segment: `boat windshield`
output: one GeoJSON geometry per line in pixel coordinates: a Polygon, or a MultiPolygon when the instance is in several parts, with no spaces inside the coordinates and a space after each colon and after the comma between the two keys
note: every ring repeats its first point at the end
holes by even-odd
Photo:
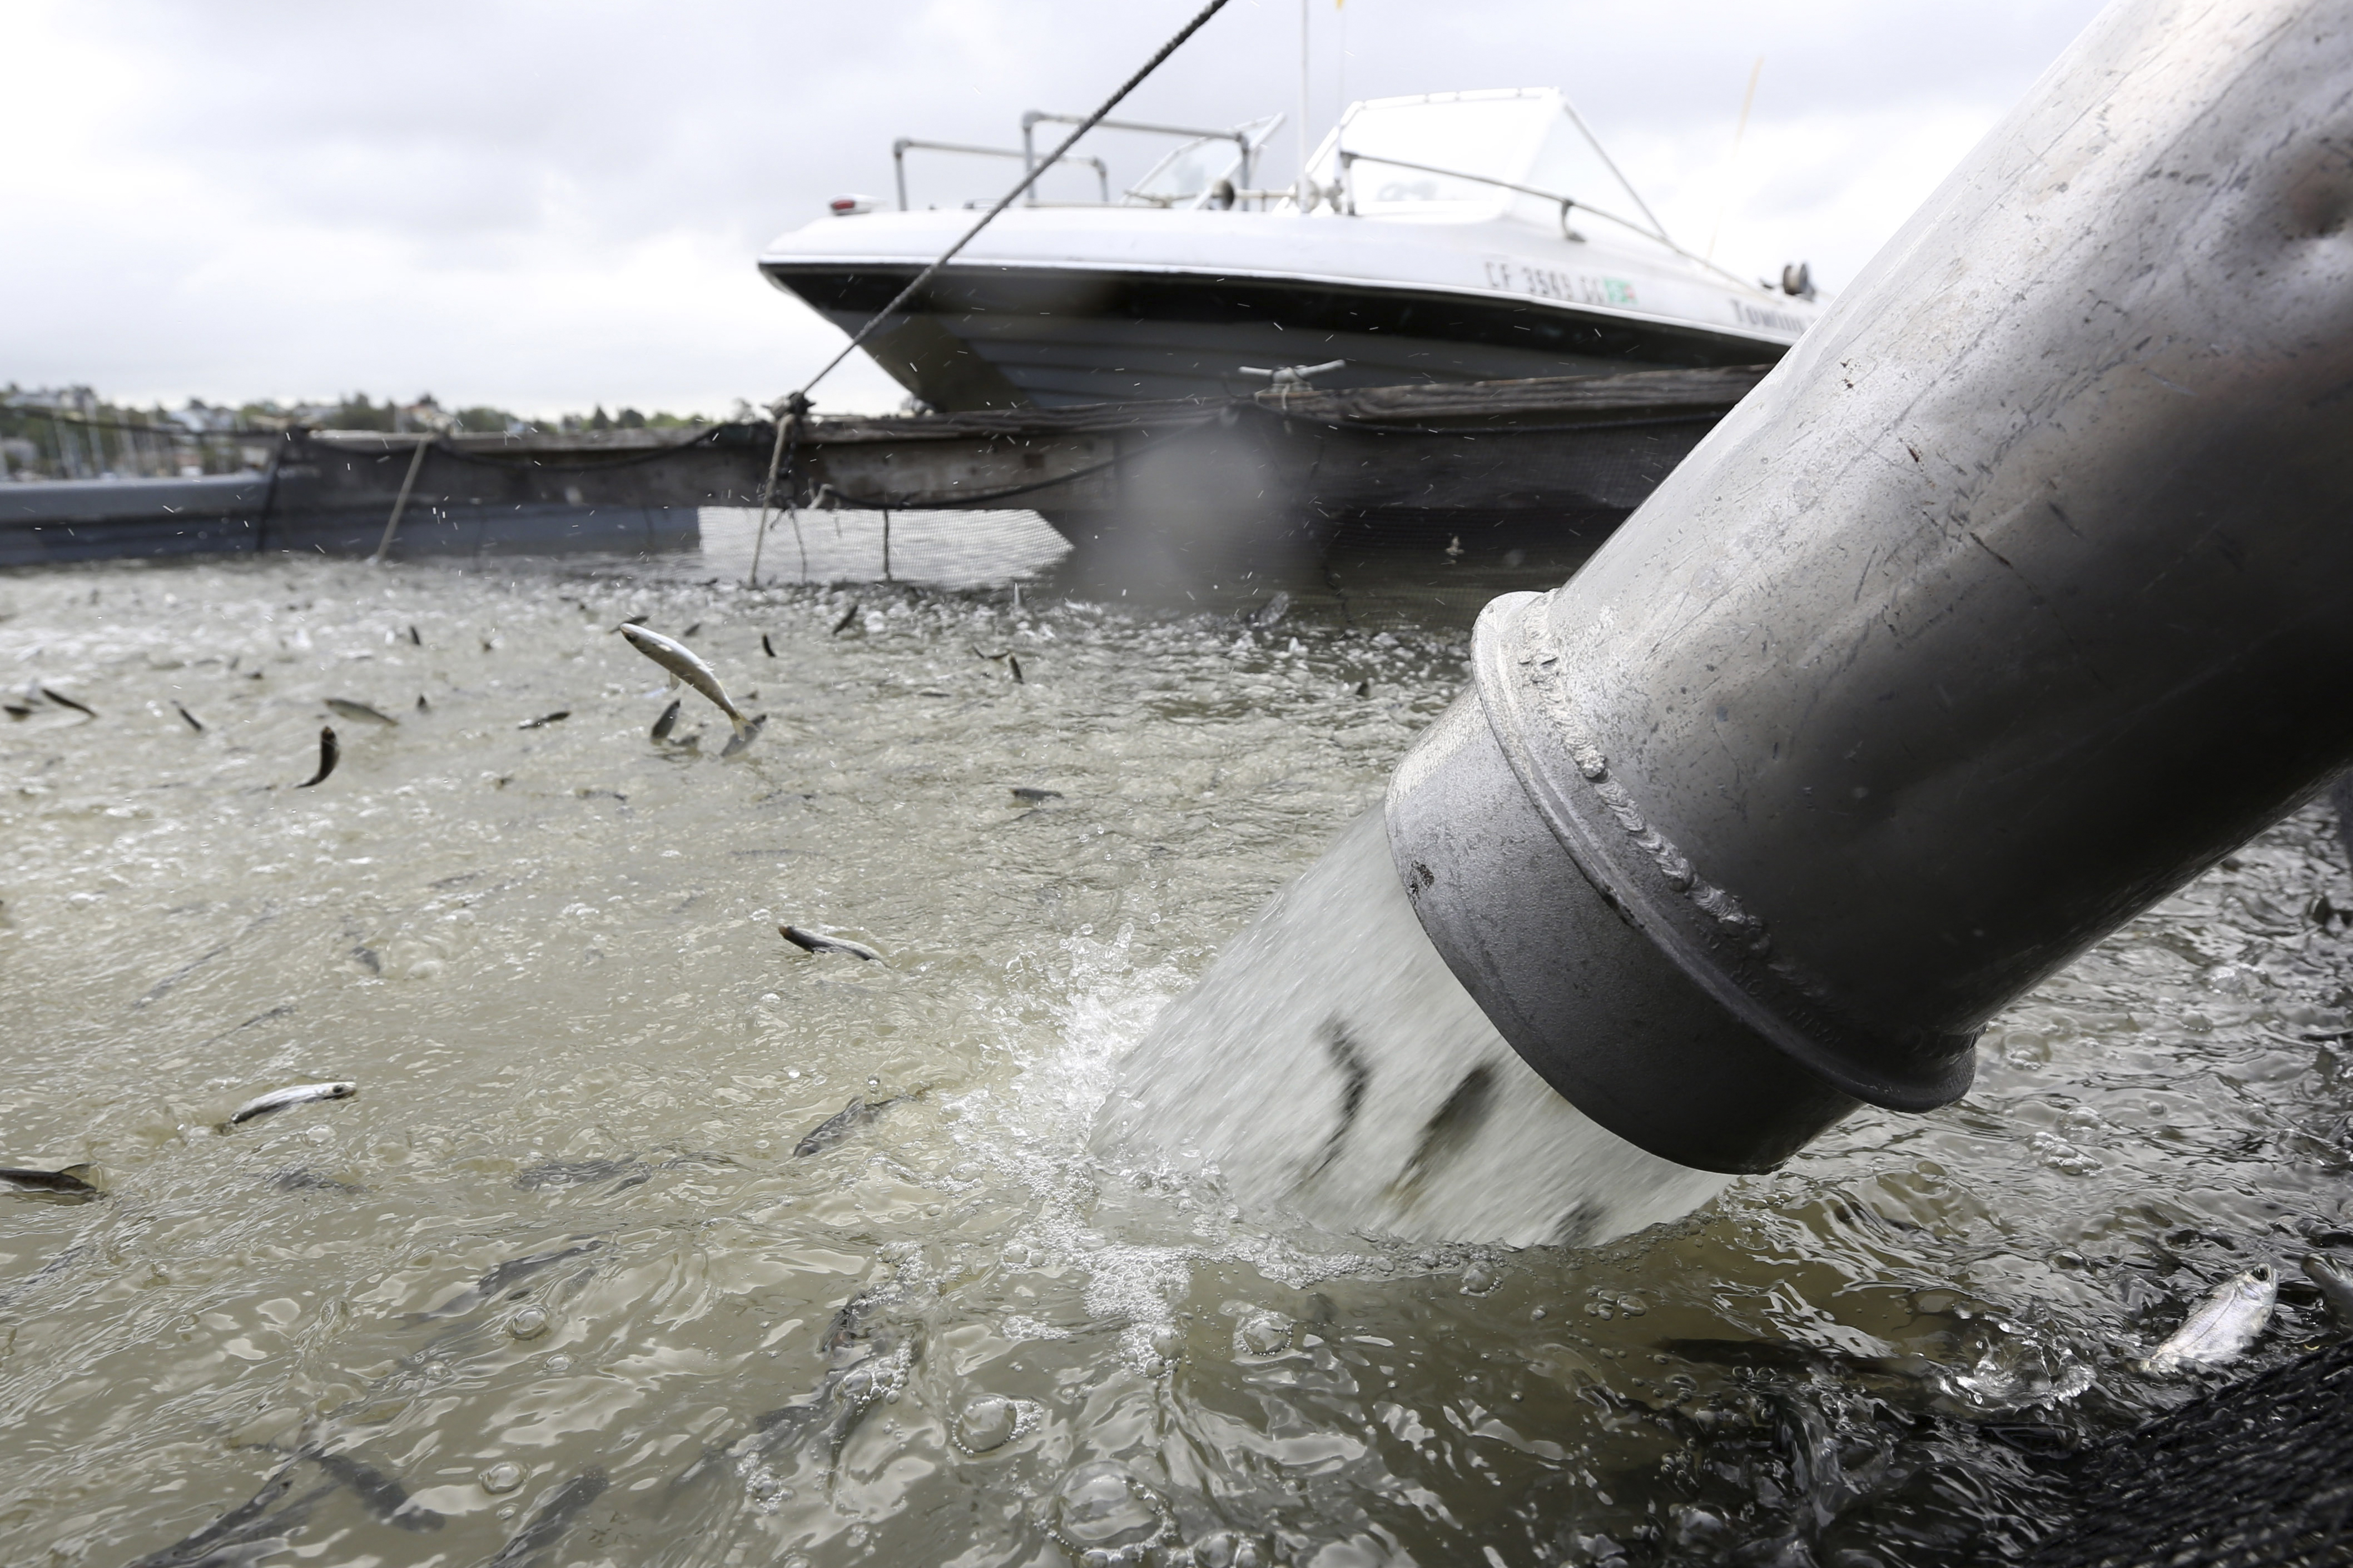
{"type": "Polygon", "coordinates": [[[1559,196],[1572,200],[1577,210],[1572,221],[1621,223],[1636,234],[1652,227],[1646,210],[1556,89],[1532,89],[1440,94],[1365,101],[1351,106],[1313,161],[1314,176],[1322,185],[1341,185],[1344,204],[1362,215],[1467,221],[1509,215],[1549,226],[1560,221],[1559,196]]]}
{"type": "Polygon", "coordinates": [[[1126,192],[1127,204],[1167,207],[1189,207],[1210,204],[1221,180],[1240,192],[1251,186],[1251,165],[1260,148],[1282,119],[1277,114],[1238,126],[1236,135],[1199,137],[1183,143],[1165,157],[1126,192]]]}

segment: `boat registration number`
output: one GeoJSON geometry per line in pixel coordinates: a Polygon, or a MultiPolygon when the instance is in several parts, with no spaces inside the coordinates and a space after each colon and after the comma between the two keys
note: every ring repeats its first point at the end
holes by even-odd
{"type": "Polygon", "coordinates": [[[1570,303],[1630,307],[1638,304],[1635,288],[1631,280],[1600,275],[1568,272],[1535,266],[1511,258],[1489,257],[1483,263],[1487,287],[1570,303]]]}

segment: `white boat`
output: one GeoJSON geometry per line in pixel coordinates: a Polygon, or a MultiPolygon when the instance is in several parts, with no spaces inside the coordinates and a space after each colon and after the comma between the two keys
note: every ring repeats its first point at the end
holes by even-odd
{"type": "MultiPolygon", "coordinates": [[[[1103,165],[1090,158],[1105,199],[1096,203],[1018,205],[1003,213],[894,320],[867,341],[866,350],[924,406],[947,411],[1229,395],[1264,387],[1274,371],[1316,365],[1315,386],[1335,388],[1772,363],[1799,338],[1819,309],[1804,266],[1788,268],[1779,287],[1741,279],[1675,246],[1557,90],[1533,89],[1432,94],[1354,103],[1293,183],[1276,190],[1254,183],[1279,117],[1217,132],[1106,121],[1113,129],[1163,132],[1187,140],[1114,201],[1103,165]]],[[[836,200],[833,214],[776,239],[759,258],[764,274],[852,333],[971,226],[978,205],[911,211],[906,196],[905,153],[931,149],[1032,160],[1034,152],[901,141],[898,211],[862,196],[836,200]]],[[[1037,124],[1068,118],[1025,116],[1025,143],[1037,124]]]]}

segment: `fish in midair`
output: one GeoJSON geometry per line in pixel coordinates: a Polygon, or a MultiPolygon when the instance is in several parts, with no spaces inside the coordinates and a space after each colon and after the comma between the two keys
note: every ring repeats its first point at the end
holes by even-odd
{"type": "Polygon", "coordinates": [[[408,637],[414,646],[422,647],[422,640],[417,627],[412,624],[407,626],[408,637]]]}
{"type": "Polygon", "coordinates": [[[2155,1349],[2141,1363],[2143,1371],[2161,1375],[2189,1368],[2218,1367],[2239,1358],[2263,1331],[2276,1303],[2276,1273],[2269,1265],[2262,1265],[2237,1276],[2218,1287],[2175,1332],[2155,1349]]]}
{"type": "Polygon", "coordinates": [[[43,685],[37,688],[39,694],[53,702],[80,712],[93,719],[97,717],[96,710],[79,701],[43,685]]]}
{"type": "Polygon", "coordinates": [[[195,732],[203,733],[206,726],[184,705],[174,699],[174,705],[179,715],[195,732]]]}
{"type": "Polygon", "coordinates": [[[768,633],[762,633],[762,647],[765,655],[772,658],[777,657],[774,648],[768,633]]]}
{"type": "Polygon", "coordinates": [[[849,939],[828,935],[788,924],[780,924],[777,928],[781,935],[791,943],[811,953],[839,952],[869,962],[879,962],[881,956],[876,950],[849,939]]]}
{"type": "Polygon", "coordinates": [[[324,700],[324,705],[336,714],[347,719],[386,726],[397,726],[397,720],[364,703],[346,699],[330,697],[324,700]]]}
{"type": "Polygon", "coordinates": [[[831,635],[838,636],[851,626],[860,614],[860,606],[858,602],[852,601],[848,609],[833,626],[831,635]]]}
{"type": "Polygon", "coordinates": [[[339,759],[339,746],[335,731],[332,727],[322,726],[320,734],[320,760],[317,771],[312,777],[294,787],[302,788],[311,787],[322,782],[333,772],[339,759]]]}
{"type": "Polygon", "coordinates": [[[1061,792],[1036,786],[1011,786],[1010,793],[1016,800],[1027,805],[1036,805],[1049,800],[1056,800],[1064,798],[1061,792]]]}
{"type": "Polygon", "coordinates": [[[568,719],[570,712],[569,709],[554,711],[522,722],[517,727],[522,730],[536,729],[568,719]]]}
{"type": "Polygon", "coordinates": [[[635,649],[668,671],[672,687],[682,681],[714,703],[729,719],[738,738],[747,738],[754,731],[752,720],[731,700],[710,665],[681,642],[644,626],[624,624],[618,630],[635,649]]]}
{"type": "Polygon", "coordinates": [[[652,726],[650,732],[651,738],[658,742],[667,740],[675,726],[682,706],[681,700],[672,700],[652,726]]]}
{"type": "Polygon", "coordinates": [[[332,1080],[288,1087],[259,1096],[243,1104],[229,1117],[227,1125],[235,1126],[297,1104],[351,1098],[356,1094],[358,1086],[352,1080],[332,1080]]]}

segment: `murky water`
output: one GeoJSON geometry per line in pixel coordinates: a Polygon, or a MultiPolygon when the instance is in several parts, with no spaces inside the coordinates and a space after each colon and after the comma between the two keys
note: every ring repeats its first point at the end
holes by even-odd
{"type": "Polygon", "coordinates": [[[9,1563],[181,1562],[332,1564],[922,1563],[1948,1563],[1965,1538],[2018,1550],[2044,1496],[2036,1456],[2125,1426],[2197,1385],[2130,1366],[2217,1279],[2262,1259],[2289,1265],[2266,1360],[2322,1331],[2292,1259],[2311,1246],[2347,1253],[2347,937],[2309,908],[2353,890],[2316,812],[2281,826],[1996,1026],[1969,1100],[1924,1119],[1865,1114],[1777,1176],[1741,1182],[1689,1218],[1595,1249],[1396,1246],[1240,1222],[1214,1178],[1146,1184],[1084,1152],[1117,1058],[1269,897],[1378,796],[1388,768],[1459,685],[1472,574],[1346,565],[1347,601],[1305,589],[1278,626],[1071,597],[1035,532],[1018,614],[967,529],[893,563],[937,587],[729,588],[723,562],[366,567],[322,561],[90,567],[0,578],[0,679],[78,698],[0,721],[2,1163],[93,1161],[101,1199],[0,1193],[0,1535],[9,1563]],[[647,733],[671,694],[608,627],[632,614],[691,638],[769,727],[742,757],[692,697],[672,745],[647,733]],[[216,1131],[251,1095],[335,1077],[360,1094],[216,1131]],[[880,964],[788,947],[776,923],[825,927],[881,951],[880,964]],[[343,740],[334,775],[304,790],[327,721],[343,740]],[[330,715],[325,697],[371,703],[397,727],[330,715]]]}

